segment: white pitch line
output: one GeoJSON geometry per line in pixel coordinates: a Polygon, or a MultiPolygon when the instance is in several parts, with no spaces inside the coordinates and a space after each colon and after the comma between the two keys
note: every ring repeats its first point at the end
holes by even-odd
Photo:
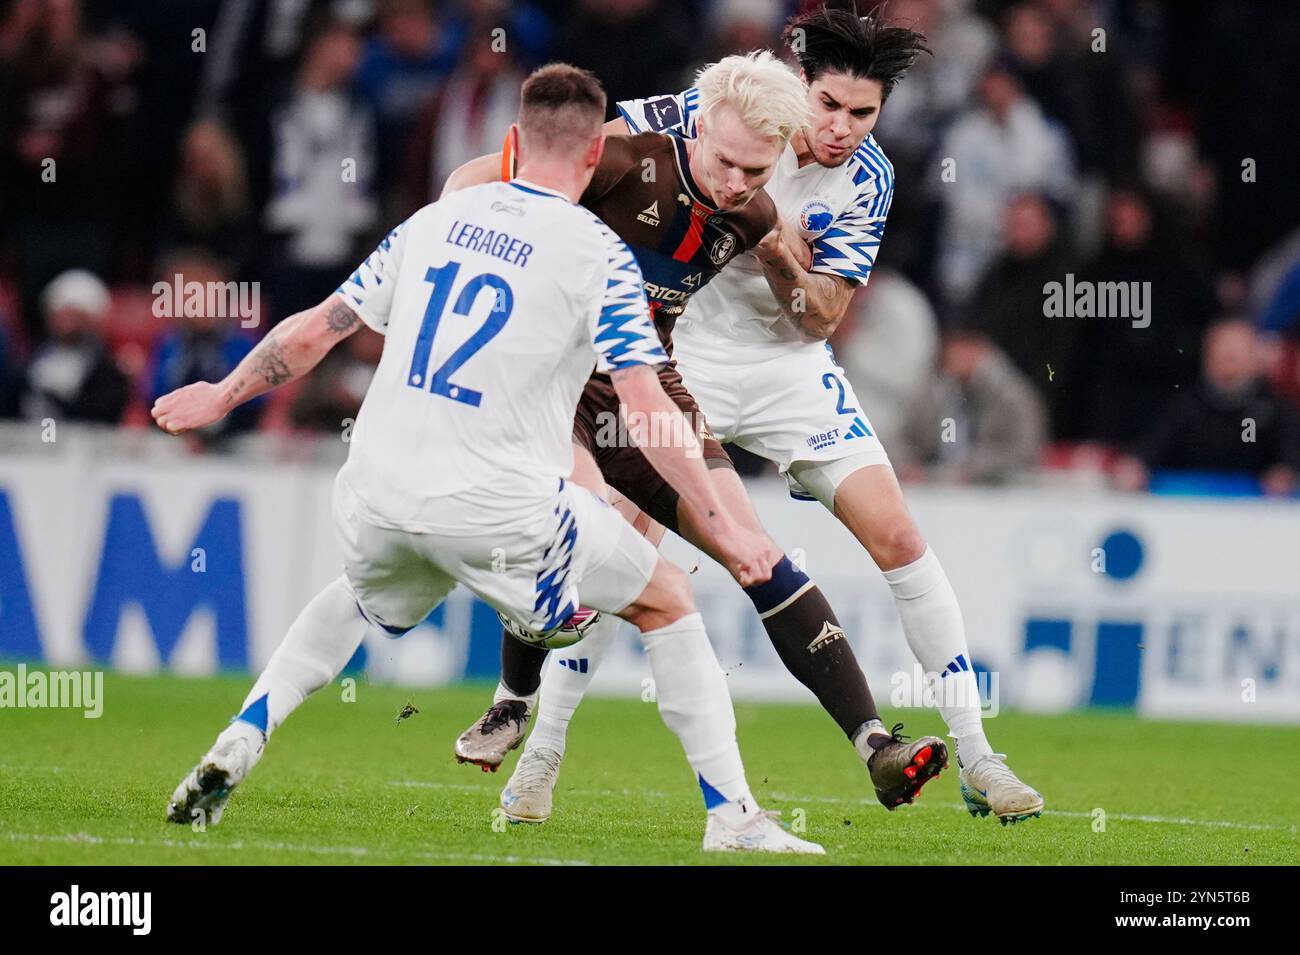
{"type": "MultiPolygon", "coordinates": [[[[1175,818],[1149,815],[1106,812],[1106,819],[1133,822],[1264,831],[1278,831],[1296,834],[1298,827],[1273,824],[1261,824],[1245,823],[1227,820],[1205,820],[1182,817],[1175,818]]],[[[820,798],[815,799],[782,793],[773,792],[766,795],[784,801],[829,802],[845,805],[860,805],[857,801],[840,799],[820,798]]],[[[925,802],[912,805],[911,809],[934,810],[943,809],[970,812],[963,804],[925,802]]],[[[1088,811],[1073,811],[1048,808],[1044,810],[1044,817],[1056,816],[1093,819],[1093,813],[1088,811]]],[[[868,799],[861,803],[870,803],[868,799]]]]}
{"type": "MultiPolygon", "coordinates": [[[[1254,824],[1223,820],[1204,820],[1181,817],[1175,818],[1146,815],[1114,813],[1106,813],[1106,818],[1124,821],[1177,825],[1249,830],[1275,831],[1288,832],[1294,835],[1298,832],[1296,826],[1287,826],[1271,824],[1254,824]]],[[[1046,809],[1044,815],[1056,815],[1080,818],[1093,818],[1093,812],[1056,810],[1046,809]]],[[[951,808],[958,808],[965,811],[965,806],[951,808]]]]}
{"type": "MultiPolygon", "coordinates": [[[[163,839],[159,840],[138,839],[134,837],[102,837],[87,833],[71,833],[56,835],[12,832],[5,834],[10,842],[28,842],[175,848],[183,849],[252,850],[283,852],[299,852],[322,855],[343,855],[359,858],[374,856],[383,857],[394,854],[388,850],[354,846],[313,846],[278,843],[237,842],[224,844],[192,840],[163,839]]],[[[476,861],[510,864],[535,864],[565,866],[583,866],[592,864],[586,861],[510,855],[502,856],[472,853],[417,851],[405,855],[431,860],[476,861]]]]}
{"type": "MultiPolygon", "coordinates": [[[[1106,819],[1118,821],[1231,829],[1251,831],[1275,831],[1296,834],[1298,827],[1274,824],[1258,824],[1224,820],[1208,820],[1107,812],[1106,819]]],[[[822,804],[859,807],[875,805],[875,800],[868,798],[857,800],[833,797],[800,795],[772,791],[764,794],[766,798],[789,804],[822,804]]],[[[681,794],[654,790],[620,789],[606,788],[602,789],[570,789],[565,792],[583,796],[609,796],[671,798],[681,794]]],[[[394,780],[388,785],[481,792],[481,787],[468,784],[410,780],[394,780]]],[[[968,811],[963,804],[924,802],[913,805],[910,809],[968,811]]],[[[1044,817],[1094,818],[1092,812],[1061,810],[1049,808],[1044,810],[1044,817]]]]}

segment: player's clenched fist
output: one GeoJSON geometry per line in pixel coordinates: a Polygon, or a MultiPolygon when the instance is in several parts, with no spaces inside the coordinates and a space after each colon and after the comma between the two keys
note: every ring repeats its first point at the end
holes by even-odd
{"type": "Polygon", "coordinates": [[[719,545],[725,556],[727,569],[743,588],[766,582],[771,579],[771,569],[781,558],[781,552],[766,534],[749,530],[742,527],[737,527],[732,531],[720,536],[719,545]]]}
{"type": "Polygon", "coordinates": [[[812,263],[812,250],[798,229],[788,220],[779,215],[776,225],[758,244],[757,250],[760,255],[771,256],[780,254],[782,248],[792,256],[804,270],[808,270],[812,263]]]}
{"type": "Polygon", "coordinates": [[[169,433],[176,434],[205,427],[221,419],[225,414],[227,409],[217,385],[207,382],[198,382],[180,388],[160,397],[155,403],[151,411],[152,416],[158,426],[169,433]]]}

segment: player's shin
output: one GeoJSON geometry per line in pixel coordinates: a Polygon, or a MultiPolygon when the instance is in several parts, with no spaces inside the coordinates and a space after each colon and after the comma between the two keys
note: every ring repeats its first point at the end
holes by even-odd
{"type": "Polygon", "coordinates": [[[664,722],[680,740],[704,795],[706,806],[710,811],[748,798],[749,792],[736,739],[736,722],[724,675],[708,640],[699,613],[691,613],[664,627],[643,633],[642,638],[650,664],[658,707],[664,722]]]}
{"type": "Polygon", "coordinates": [[[553,663],[542,684],[542,703],[538,709],[533,730],[528,740],[527,749],[546,748],[563,757],[569,724],[599,666],[601,659],[617,633],[623,621],[611,614],[605,614],[590,627],[581,641],[563,650],[555,651],[553,663]]]}
{"type": "Polygon", "coordinates": [[[746,589],[782,662],[796,679],[815,694],[823,707],[851,740],[865,732],[885,732],[866,679],[828,601],[817,586],[785,556],[773,569],[770,582],[746,589]]]}
{"type": "Polygon", "coordinates": [[[961,611],[952,587],[936,555],[928,546],[923,555],[912,563],[883,573],[893,593],[909,647],[926,672],[941,674],[940,712],[955,742],[959,762],[968,765],[993,752],[983,731],[977,684],[967,643],[961,611]]]}
{"type": "Polygon", "coordinates": [[[250,725],[267,737],[311,694],[335,678],[355,653],[370,628],[370,623],[361,615],[354,590],[343,575],[324,588],[299,614],[244,701],[239,714],[223,735],[246,732],[250,725]]]}
{"type": "Polygon", "coordinates": [[[299,615],[246,698],[237,717],[219,735],[214,744],[176,788],[167,807],[167,819],[185,825],[199,821],[215,825],[221,820],[227,801],[260,759],[270,735],[306,697],[336,677],[360,645],[371,625],[360,613],[355,594],[345,578],[339,577],[318,594],[299,615]]]}

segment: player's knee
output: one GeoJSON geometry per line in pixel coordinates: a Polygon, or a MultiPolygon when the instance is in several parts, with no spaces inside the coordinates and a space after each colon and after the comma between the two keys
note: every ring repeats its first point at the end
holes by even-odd
{"type": "Polygon", "coordinates": [[[676,565],[662,558],[656,575],[662,575],[661,588],[663,596],[661,608],[664,612],[683,616],[695,611],[693,596],[686,573],[676,565]]]}
{"type": "Polygon", "coordinates": [[[881,570],[892,570],[908,565],[919,559],[925,552],[926,544],[924,539],[913,521],[908,517],[889,522],[874,538],[872,550],[872,555],[881,570]]]}
{"type": "Polygon", "coordinates": [[[643,632],[660,629],[695,611],[695,606],[687,575],[677,566],[661,557],[650,584],[636,602],[621,615],[643,632]]]}

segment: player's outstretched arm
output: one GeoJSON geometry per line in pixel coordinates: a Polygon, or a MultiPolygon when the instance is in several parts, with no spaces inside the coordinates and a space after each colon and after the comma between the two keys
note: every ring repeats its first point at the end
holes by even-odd
{"type": "Polygon", "coordinates": [[[657,374],[650,365],[639,365],[613,371],[611,378],[625,413],[628,433],[652,465],[697,514],[706,515],[705,531],[715,543],[719,554],[725,555],[727,568],[743,587],[770,580],[772,566],[782,557],[779,549],[766,535],[752,532],[735,520],[727,510],[708,475],[698,440],[691,425],[664,391],[657,374]]]}
{"type": "Polygon", "coordinates": [[[182,387],[159,398],[153,406],[152,416],[160,428],[174,434],[205,427],[219,420],[235,407],[282,384],[306,374],[340,341],[350,336],[361,326],[360,316],[335,293],[318,305],[291,316],[272,329],[226,378],[217,383],[199,382],[182,387]]]}

